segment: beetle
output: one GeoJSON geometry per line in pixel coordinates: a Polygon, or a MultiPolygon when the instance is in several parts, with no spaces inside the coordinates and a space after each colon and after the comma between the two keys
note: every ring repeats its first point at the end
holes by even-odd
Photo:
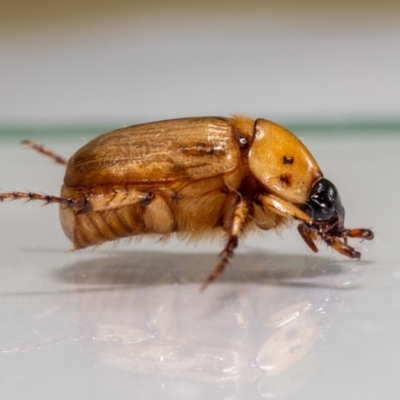
{"type": "Polygon", "coordinates": [[[0,201],[7,199],[41,200],[48,204],[59,203],[61,224],[65,234],[72,242],[76,250],[118,239],[139,235],[160,235],[163,239],[175,233],[184,238],[199,238],[225,232],[227,239],[216,266],[203,285],[203,289],[221,274],[238,244],[238,239],[256,228],[268,230],[284,225],[293,220],[298,221],[298,230],[305,243],[315,252],[319,251],[315,243],[319,239],[340,253],[357,260],[362,255],[348,244],[348,238],[372,239],[374,235],[370,229],[344,229],[344,211],[337,188],[324,177],[312,155],[296,136],[278,124],[264,119],[253,120],[240,114],[229,117],[195,117],[154,122],[122,128],[99,136],[80,148],[68,161],[45,147],[30,141],[23,142],[67,167],[60,197],[28,192],[12,192],[0,194],[0,201]]]}

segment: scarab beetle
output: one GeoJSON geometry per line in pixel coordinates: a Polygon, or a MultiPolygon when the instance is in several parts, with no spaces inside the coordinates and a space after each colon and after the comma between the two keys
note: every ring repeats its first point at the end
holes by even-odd
{"type": "Polygon", "coordinates": [[[47,203],[59,203],[62,228],[77,249],[136,235],[154,234],[166,237],[173,233],[192,238],[199,238],[217,233],[226,233],[227,240],[214,271],[210,274],[203,288],[222,272],[238,243],[239,237],[256,228],[269,230],[292,220],[297,220],[300,235],[313,251],[318,252],[315,241],[319,238],[337,251],[351,258],[359,259],[361,254],[347,244],[348,238],[373,239],[373,232],[368,229],[344,229],[344,211],[337,189],[329,180],[325,179],[313,157],[299,139],[283,127],[264,119],[253,120],[242,115],[231,118],[215,117],[186,118],[155,122],[123,128],[102,135],[87,143],[67,161],[50,150],[33,142],[24,141],[29,145],[67,166],[60,197],[27,192],[12,192],[0,194],[0,200],[13,199],[41,200],[47,203]]]}

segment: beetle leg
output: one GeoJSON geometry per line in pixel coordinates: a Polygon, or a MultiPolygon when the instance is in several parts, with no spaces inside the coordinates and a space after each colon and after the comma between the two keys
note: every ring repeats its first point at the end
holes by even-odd
{"type": "Polygon", "coordinates": [[[318,249],[314,242],[313,238],[311,237],[312,231],[309,229],[307,227],[304,223],[298,225],[298,230],[301,236],[305,242],[309,247],[311,250],[317,253],[318,251],[318,249]]]}
{"type": "Polygon", "coordinates": [[[220,258],[218,264],[201,287],[201,292],[222,273],[229,261],[229,260],[233,255],[233,250],[237,247],[238,243],[238,239],[242,230],[243,225],[247,217],[248,213],[248,206],[247,202],[243,198],[235,207],[233,212],[228,241],[225,247],[219,256],[220,258]]]}
{"type": "Polygon", "coordinates": [[[111,190],[109,194],[96,193],[96,191],[89,193],[82,193],[81,198],[79,199],[69,197],[67,189],[62,191],[62,197],[30,192],[16,192],[0,193],[0,202],[7,200],[14,200],[25,199],[28,201],[37,200],[45,202],[44,206],[51,203],[56,203],[61,204],[68,208],[71,207],[77,207],[81,208],[75,214],[80,214],[95,211],[103,211],[115,208],[142,202],[145,205],[149,203],[154,196],[152,193],[145,193],[126,188],[125,190],[111,190]]]}
{"type": "Polygon", "coordinates": [[[341,242],[338,237],[334,236],[330,236],[329,234],[323,233],[325,234],[321,234],[322,239],[330,246],[337,251],[342,254],[349,257],[350,258],[356,259],[360,259],[361,257],[361,253],[357,251],[353,248],[345,243],[341,242]]]}
{"type": "Polygon", "coordinates": [[[255,200],[253,203],[252,211],[253,215],[253,219],[255,223],[260,229],[264,230],[268,230],[274,228],[278,224],[280,217],[270,209],[264,207],[255,200]]]}
{"type": "Polygon", "coordinates": [[[7,200],[13,200],[26,199],[29,203],[29,201],[36,200],[43,201],[45,205],[53,203],[63,204],[68,207],[78,207],[83,208],[86,206],[85,201],[82,201],[75,199],[64,197],[60,197],[49,195],[35,193],[29,192],[9,192],[7,193],[0,193],[0,202],[7,200]]]}
{"type": "Polygon", "coordinates": [[[373,232],[369,229],[351,229],[349,230],[345,230],[344,233],[344,237],[347,238],[347,237],[358,238],[362,239],[371,240],[375,237],[374,236],[373,232]]]}
{"type": "Polygon", "coordinates": [[[83,213],[95,211],[104,211],[125,206],[141,203],[144,205],[148,205],[154,197],[154,194],[150,192],[142,192],[125,187],[127,188],[110,189],[105,195],[103,190],[97,190],[95,189],[89,192],[83,192],[82,194],[87,201],[85,207],[78,213],[83,213]]]}
{"type": "Polygon", "coordinates": [[[265,207],[271,210],[275,213],[283,217],[288,218],[294,218],[305,222],[309,224],[313,224],[313,219],[297,207],[291,203],[287,201],[281,199],[271,194],[266,195],[259,195],[258,199],[265,207]]]}
{"type": "MultiPolygon", "coordinates": [[[[167,203],[161,195],[156,194],[151,197],[151,201],[146,205],[143,216],[143,220],[145,225],[147,229],[156,233],[165,234],[171,233],[174,227],[175,219],[173,214],[170,208],[167,203]]],[[[153,195],[150,192],[149,195],[153,195]]]]}
{"type": "Polygon", "coordinates": [[[64,165],[67,165],[68,160],[59,155],[50,149],[36,142],[29,140],[22,140],[21,144],[30,146],[32,148],[40,153],[45,155],[51,158],[57,163],[64,165]]]}

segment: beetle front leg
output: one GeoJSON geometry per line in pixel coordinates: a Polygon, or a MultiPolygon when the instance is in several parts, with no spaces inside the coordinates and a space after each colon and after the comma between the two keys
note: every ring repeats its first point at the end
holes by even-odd
{"type": "Polygon", "coordinates": [[[222,273],[229,261],[229,260],[233,255],[233,250],[237,247],[238,243],[238,239],[242,231],[242,228],[248,214],[248,203],[242,198],[239,203],[235,207],[232,214],[230,227],[229,232],[229,237],[226,245],[222,252],[219,254],[220,259],[217,265],[213,271],[208,277],[202,286],[200,290],[202,291],[222,273]]]}
{"type": "Polygon", "coordinates": [[[352,247],[340,241],[338,237],[329,235],[328,233],[324,233],[322,234],[321,235],[322,239],[330,246],[338,252],[348,257],[353,259],[357,259],[357,260],[361,258],[361,253],[357,251],[352,247]]]}
{"type": "Polygon", "coordinates": [[[298,231],[305,242],[309,247],[311,250],[317,253],[318,252],[318,248],[315,244],[314,240],[316,240],[316,232],[308,228],[306,224],[302,223],[298,225],[298,231]]]}
{"type": "Polygon", "coordinates": [[[348,229],[343,232],[343,236],[345,239],[345,241],[347,241],[347,237],[364,239],[369,240],[373,240],[374,236],[373,232],[369,229],[366,229],[358,228],[356,229],[348,229]]]}
{"type": "Polygon", "coordinates": [[[285,218],[294,218],[303,221],[308,224],[313,224],[314,220],[296,206],[291,203],[271,194],[266,195],[262,195],[258,196],[258,200],[263,204],[263,206],[271,210],[275,213],[285,218]]]}

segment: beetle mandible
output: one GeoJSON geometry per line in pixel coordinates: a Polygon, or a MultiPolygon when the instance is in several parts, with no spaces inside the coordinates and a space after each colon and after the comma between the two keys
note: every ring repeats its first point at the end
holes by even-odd
{"type": "Polygon", "coordinates": [[[166,237],[174,233],[190,238],[198,238],[216,233],[226,233],[227,240],[216,267],[203,285],[203,289],[220,275],[231,257],[240,237],[255,229],[270,230],[292,220],[298,220],[298,232],[312,251],[318,252],[315,241],[320,239],[337,251],[351,258],[359,259],[362,255],[348,244],[348,238],[373,239],[373,232],[369,229],[344,229],[344,210],[336,187],[324,177],[314,158],[298,138],[289,131],[273,122],[263,119],[254,120],[235,114],[232,118],[216,117],[195,117],[155,122],[127,127],[104,134],[87,143],[67,161],[47,148],[30,141],[23,142],[51,157],[57,162],[67,166],[60,197],[28,192],[12,192],[0,194],[0,201],[7,199],[41,200],[47,203],[59,203],[62,229],[77,249],[135,235],[156,234],[166,237]]]}

